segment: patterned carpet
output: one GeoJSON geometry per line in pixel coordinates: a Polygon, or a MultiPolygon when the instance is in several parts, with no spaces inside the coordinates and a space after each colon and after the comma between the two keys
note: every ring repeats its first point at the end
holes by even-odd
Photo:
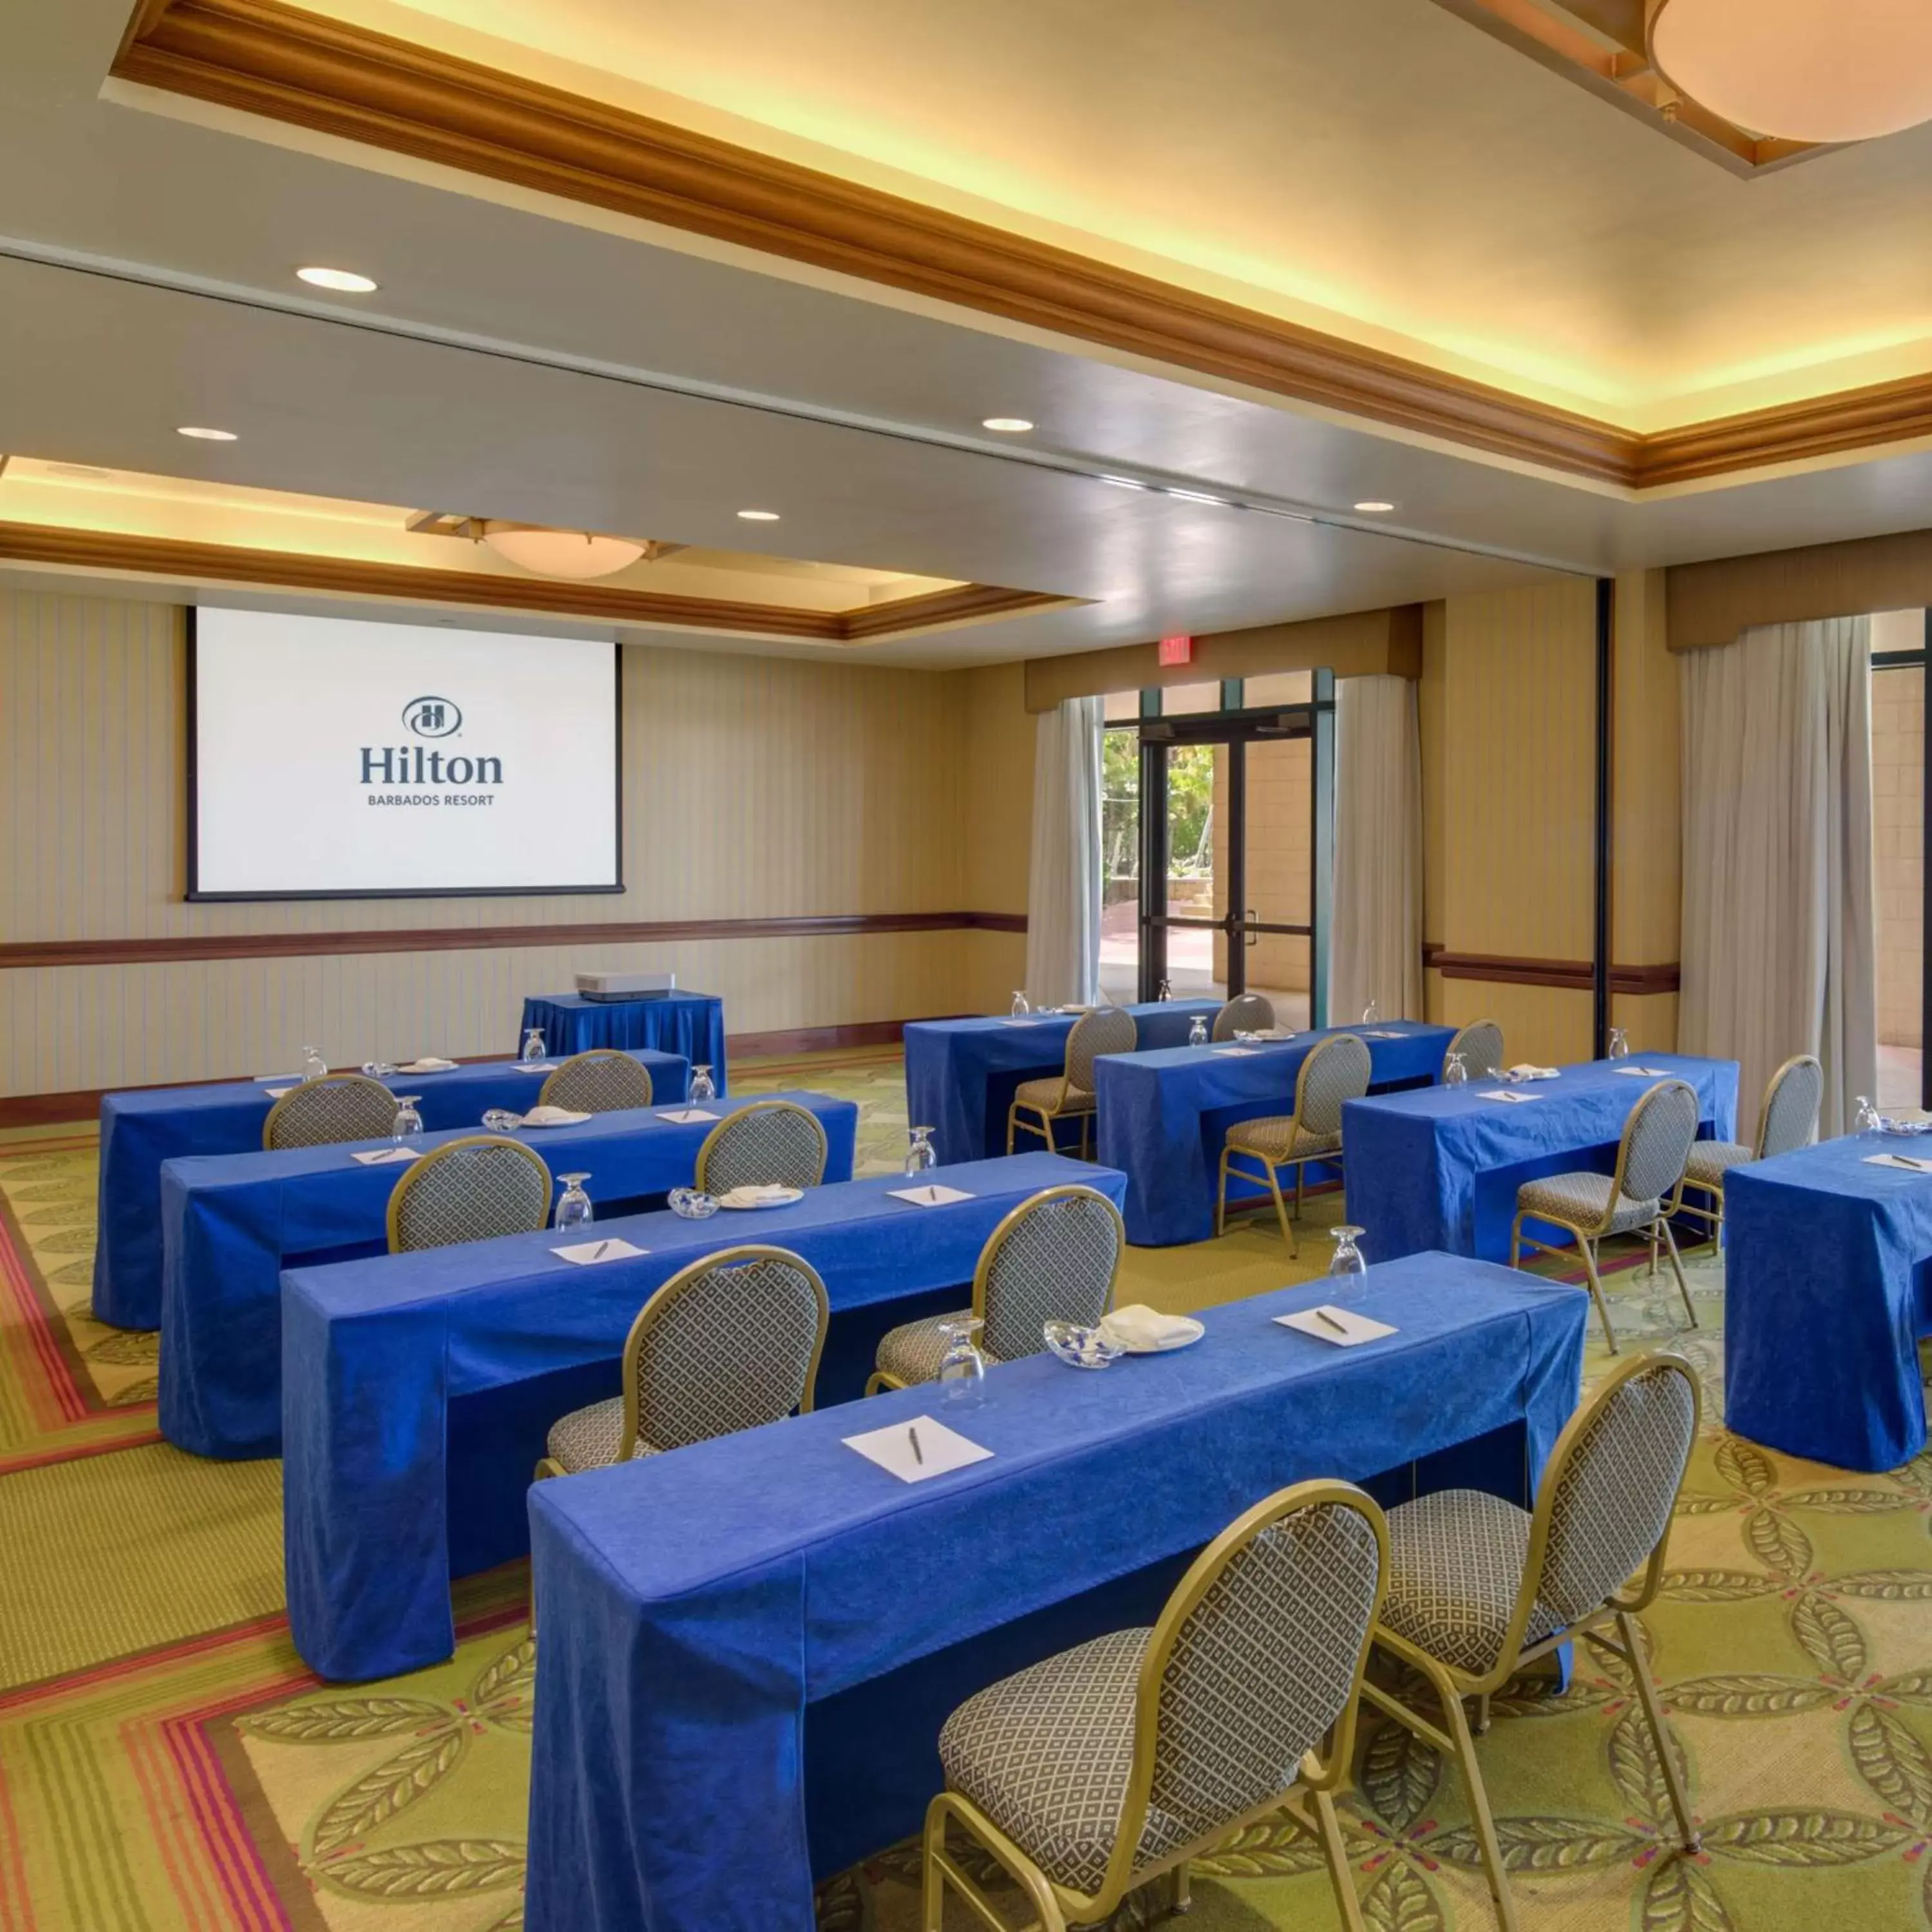
{"type": "MultiPolygon", "coordinates": [[[[316,1684],[294,1657],[282,1618],[279,1466],[200,1463],[156,1440],[152,1344],[88,1319],[95,1165],[90,1130],[0,1136],[0,1932],[510,1932],[520,1924],[531,1664],[521,1566],[461,1586],[458,1656],[438,1670],[347,1691],[316,1684]]],[[[1479,1747],[1528,1932],[1886,1932],[1932,1922],[1932,1456],[1885,1477],[1862,1478],[1766,1454],[1719,1426],[1722,1268],[1706,1260],[1692,1270],[1702,1326],[1688,1345],[1706,1381],[1708,1428],[1672,1540],[1667,1589],[1646,1620],[1652,1663],[1687,1765],[1706,1848],[1693,1862],[1670,1856],[1659,1770],[1620,1670],[1586,1654],[1565,1695],[1534,1682],[1514,1688],[1479,1747]]],[[[1377,1932],[1472,1932],[1492,1924],[1457,1778],[1405,1731],[1370,1720],[1345,1823],[1365,1916],[1377,1932]]],[[[1255,1827],[1198,1868],[1192,1924],[1205,1932],[1271,1932],[1340,1924],[1315,1849],[1286,1826],[1255,1827]]],[[[1123,1295],[1179,1310],[1259,1292],[1324,1268],[1330,1244],[1316,1235],[1291,1264],[1273,1233],[1252,1226],[1202,1248],[1133,1252],[1123,1295]]],[[[861,1102],[861,1168],[895,1166],[904,1144],[904,1094],[894,1052],[734,1070],[740,1090],[810,1084],[861,1102]]],[[[827,1886],[820,1902],[825,1932],[916,1932],[916,1856],[904,1846],[827,1886]]],[[[1620,1335],[1674,1337],[1676,1294],[1628,1258],[1612,1289],[1620,1335]]]]}

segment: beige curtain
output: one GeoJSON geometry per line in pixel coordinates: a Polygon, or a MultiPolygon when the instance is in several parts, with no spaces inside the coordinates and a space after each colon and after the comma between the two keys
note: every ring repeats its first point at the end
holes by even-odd
{"type": "Polygon", "coordinates": [[[1731,645],[1684,654],[1683,712],[1684,892],[1679,1043],[1682,1050],[1740,1060],[1739,1133],[1753,1133],[1763,1087],[1778,1066],[1796,1053],[1816,1053],[1826,1074],[1820,1134],[1846,1132],[1859,1095],[1876,1095],[1876,1047],[1870,716],[1870,620],[1862,616],[1750,629],[1731,645]]]}
{"type": "Polygon", "coordinates": [[[1383,1018],[1424,1016],[1421,950],[1423,851],[1420,760],[1416,686],[1399,676],[1380,675],[1340,680],[1336,686],[1335,847],[1329,1019],[1337,1024],[1355,1021],[1372,999],[1383,1018]]]}
{"type": "Polygon", "coordinates": [[[1097,1000],[1102,881],[1101,736],[1105,716],[1102,698],[1066,700],[1037,719],[1024,988],[1035,1006],[1097,1000]]]}

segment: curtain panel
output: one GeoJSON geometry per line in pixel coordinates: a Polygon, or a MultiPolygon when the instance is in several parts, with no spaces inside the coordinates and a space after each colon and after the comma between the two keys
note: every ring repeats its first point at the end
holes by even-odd
{"type": "Polygon", "coordinates": [[[1401,676],[1379,675],[1339,680],[1336,686],[1335,842],[1329,1016],[1336,1024],[1352,1022],[1372,999],[1384,1018],[1422,1018],[1423,817],[1418,687],[1401,676]]]}
{"type": "Polygon", "coordinates": [[[1035,1006],[1097,1001],[1102,888],[1102,798],[1101,745],[1105,700],[1096,697],[1067,699],[1037,719],[1026,959],[1026,990],[1035,1006]]]}

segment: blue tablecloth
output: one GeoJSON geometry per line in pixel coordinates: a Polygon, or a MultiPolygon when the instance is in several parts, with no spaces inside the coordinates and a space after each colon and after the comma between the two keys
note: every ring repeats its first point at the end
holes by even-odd
{"type": "Polygon", "coordinates": [[[542,1029],[548,1053],[566,1056],[595,1047],[648,1048],[681,1055],[694,1064],[710,1065],[718,1094],[728,1093],[726,1041],[723,1001],[717,996],[693,992],[676,992],[656,998],[613,1002],[590,1001],[575,994],[526,998],[517,1048],[531,1027],[542,1029]]]}
{"type": "MultiPolygon", "coordinates": [[[[1564,1068],[1558,1078],[1510,1090],[1536,1097],[1515,1106],[1480,1097],[1498,1089],[1489,1081],[1348,1102],[1342,1112],[1348,1217],[1364,1229],[1364,1251],[1374,1261],[1433,1249],[1507,1262],[1517,1187],[1527,1180],[1562,1171],[1613,1172],[1618,1140],[1632,1106],[1655,1081],[1603,1060],[1564,1068]]],[[[1734,1139],[1738,1070],[1737,1062],[1647,1052],[1636,1064],[1687,1081],[1697,1091],[1703,1136],[1734,1139]]],[[[1546,1238],[1569,1238],[1544,1228],[1546,1238]]]]}
{"type": "Polygon", "coordinates": [[[984,1241],[1006,1214],[1040,1190],[1078,1181],[1119,1202],[1121,1176],[1043,1153],[937,1171],[933,1178],[974,1198],[928,1209],[893,1198],[904,1176],[874,1178],[816,1189],[792,1208],[687,1222],[666,1212],[598,1223],[592,1232],[648,1249],[646,1256],[582,1268],[556,1258],[555,1232],[287,1273],[283,1280],[285,1540],[291,1630],[304,1659],[325,1678],[385,1677],[446,1658],[454,1647],[448,1580],[524,1555],[529,1547],[526,1493],[549,1425],[572,1407],[618,1394],[622,1346],[636,1313],[662,1282],[700,1256],[746,1242],[772,1242],[801,1255],[821,1273],[833,1314],[833,1334],[818,1378],[818,1406],[859,1396],[880,1335],[918,1298],[940,1297],[928,1312],[964,1305],[984,1241]],[[497,1392],[542,1379],[549,1400],[496,1400],[497,1392]],[[584,1385],[567,1391],[548,1378],[581,1369],[584,1385]],[[860,1329],[859,1347],[837,1348],[840,1330],[860,1329]]]}
{"type": "MultiPolygon", "coordinates": [[[[1291,1112],[1298,1070],[1316,1043],[1338,1031],[1362,1033],[1371,1052],[1372,1085],[1378,1089],[1412,1086],[1438,1078],[1453,1029],[1417,1022],[1394,1022],[1373,1030],[1395,1036],[1372,1039],[1361,1027],[1307,1031],[1286,1042],[1177,1048],[1109,1057],[1096,1062],[1099,1158],[1129,1176],[1126,1222],[1129,1240],[1137,1245],[1159,1246],[1205,1240],[1213,1235],[1220,1158],[1228,1129],[1241,1120],[1291,1112]]],[[[1244,1198],[1267,1190],[1237,1177],[1231,1183],[1231,1198],[1244,1198]]]]}
{"type": "Polygon", "coordinates": [[[992,1369],[979,1408],[954,1414],[932,1388],[903,1391],[532,1490],[530,1504],[539,1623],[526,1921],[529,1932],[813,1932],[812,1880],[915,1829],[939,1778],[935,1734],[952,1704],[994,1676],[1093,1630],[1148,1621],[1180,1563],[1261,1496],[1308,1477],[1367,1478],[1462,1444],[1482,1446],[1417,1472],[1420,1483],[1482,1482],[1520,1499],[1576,1401],[1588,1300],[1574,1290],[1455,1258],[1428,1256],[1373,1270],[1359,1305],[1402,1331],[1382,1343],[1342,1351],[1275,1324],[1272,1316],[1319,1303],[1323,1282],[1203,1310],[1206,1338],[1193,1348],[1083,1375],[1042,1356],[992,1369]],[[905,1485],[840,1444],[843,1436],[928,1414],[949,1420],[993,1457],[926,1484],[905,1485]]]}
{"type": "MultiPolygon", "coordinates": [[[[161,1304],[160,1166],[170,1158],[258,1151],[272,1100],[268,1091],[300,1078],[293,1074],[278,1078],[178,1088],[136,1090],[105,1096],[100,1112],[98,1238],[92,1310],[97,1319],[123,1328],[152,1330],[160,1326],[161,1304]]],[[[534,1103],[542,1078],[501,1062],[464,1065],[442,1074],[394,1075],[386,1082],[395,1093],[416,1093],[425,1128],[431,1131],[478,1125],[484,1110],[502,1107],[520,1112],[534,1103]]],[[[654,1102],[682,1100],[687,1090],[688,1064],[680,1055],[646,1051],[634,1054],[650,1071],[654,1102]]]]}
{"type": "MultiPolygon", "coordinates": [[[[357,1164],[352,1145],[296,1151],[193,1158],[166,1162],[161,1173],[164,1262],[159,1387],[159,1426],[170,1442],[196,1454],[238,1459],[280,1454],[281,1411],[280,1274],[284,1268],[380,1252],[385,1248],[386,1204],[401,1175],[398,1166],[357,1164]]],[[[580,1125],[524,1133],[556,1175],[570,1169],[588,1172],[592,1198],[610,1213],[635,1208],[692,1179],[695,1157],[710,1124],[668,1123],[653,1109],[603,1113],[580,1125]]],[[[786,1096],[819,1114],[830,1137],[827,1180],[850,1176],[858,1110],[853,1103],[804,1092],[786,1096]]],[[[427,1134],[418,1144],[425,1151],[461,1133],[427,1134]]],[[[751,1102],[721,1102],[709,1109],[722,1116],[751,1102]]]]}
{"type": "MultiPolygon", "coordinates": [[[[1016,1088],[1022,1081],[1060,1074],[1074,1016],[1043,1012],[1023,1021],[982,1016],[910,1023],[904,1029],[904,1052],[910,1123],[934,1126],[934,1144],[942,1162],[953,1162],[1004,1155],[1007,1118],[1016,1088]]],[[[1211,999],[1139,1004],[1126,1008],[1137,1019],[1138,1051],[1177,1046],[1186,1042],[1192,1018],[1200,1014],[1211,1024],[1222,1004],[1211,999]]],[[[1069,1127],[1068,1143],[1078,1140],[1078,1126],[1069,1127]]]]}
{"type": "Polygon", "coordinates": [[[1924,1143],[1894,1141],[1874,1133],[1838,1138],[1731,1171],[1726,1180],[1726,1423],[1735,1432],[1789,1454],[1848,1468],[1875,1472],[1893,1469],[1917,1456],[1927,1444],[1926,1409],[1916,1343],[1932,1330],[1932,1176],[1868,1164],[1874,1154],[1932,1152],[1924,1143]]]}

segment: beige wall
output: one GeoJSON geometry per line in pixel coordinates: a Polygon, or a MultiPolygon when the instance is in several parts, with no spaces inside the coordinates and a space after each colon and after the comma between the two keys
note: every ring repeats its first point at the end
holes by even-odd
{"type": "Polygon", "coordinates": [[[1878,1037],[1882,1043],[1916,1047],[1922,1044],[1924,671],[1913,667],[1879,670],[1872,680],[1872,740],[1877,952],[1878,1037]]]}
{"type": "MultiPolygon", "coordinates": [[[[626,892],[614,896],[200,905],[184,903],[184,650],[178,610],[136,602],[5,593],[0,608],[0,944],[52,940],[964,910],[1024,910],[1033,730],[1017,670],[940,674],[630,646],[624,652],[626,892]]],[[[944,932],[0,970],[0,1094],[190,1078],[284,1066],[301,1043],[319,1040],[338,1064],[418,1051],[475,1055],[510,1046],[523,994],[566,987],[578,968],[651,964],[675,969],[682,983],[724,995],[734,1034],[854,1023],[986,1006],[1008,985],[1016,935],[944,932]]]]}

